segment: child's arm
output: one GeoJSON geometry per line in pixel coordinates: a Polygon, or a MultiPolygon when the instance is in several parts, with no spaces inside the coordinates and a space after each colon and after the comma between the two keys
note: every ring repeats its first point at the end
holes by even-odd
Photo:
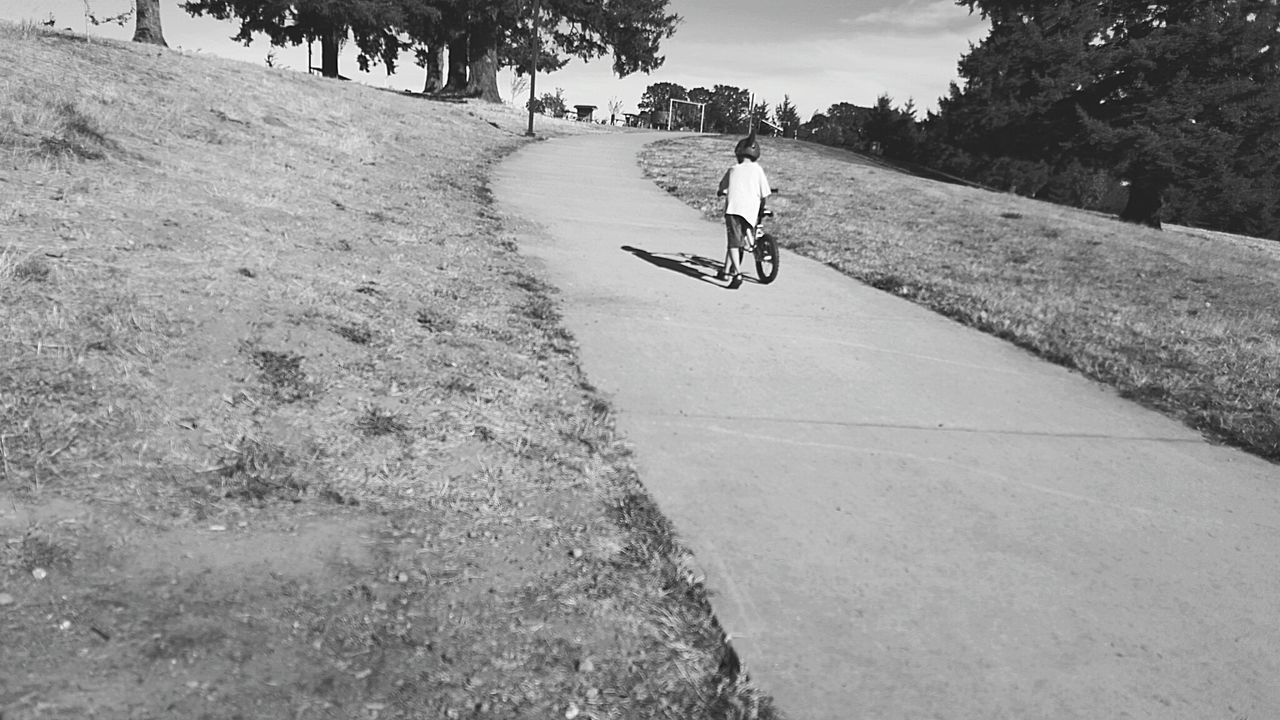
{"type": "Polygon", "coordinates": [[[728,191],[730,176],[730,172],[726,171],[719,184],[717,195],[722,196],[726,195],[728,191]]]}

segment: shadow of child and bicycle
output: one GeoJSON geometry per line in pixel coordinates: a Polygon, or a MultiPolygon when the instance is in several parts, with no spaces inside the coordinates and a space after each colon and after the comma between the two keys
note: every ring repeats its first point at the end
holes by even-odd
{"type": "MultiPolygon", "coordinates": [[[[703,256],[684,253],[655,253],[628,245],[619,248],[657,267],[678,273],[697,280],[723,287],[724,281],[719,275],[723,265],[722,261],[703,256]]],[[[759,282],[753,278],[743,278],[747,282],[759,282]]]]}

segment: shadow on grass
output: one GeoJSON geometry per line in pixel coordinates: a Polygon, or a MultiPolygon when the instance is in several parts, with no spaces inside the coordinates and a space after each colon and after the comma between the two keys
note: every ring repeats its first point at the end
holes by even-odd
{"type": "Polygon", "coordinates": [[[724,282],[717,277],[717,273],[721,270],[722,262],[702,256],[684,253],[664,254],[653,253],[649,251],[631,246],[620,246],[622,250],[628,252],[645,261],[660,268],[676,272],[691,278],[719,286],[724,282]]]}

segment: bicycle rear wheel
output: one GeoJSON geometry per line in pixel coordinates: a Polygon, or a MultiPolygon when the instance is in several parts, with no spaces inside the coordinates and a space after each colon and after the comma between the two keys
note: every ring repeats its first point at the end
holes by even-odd
{"type": "Polygon", "coordinates": [[[755,245],[754,252],[758,280],[762,284],[769,284],[777,277],[779,266],[779,253],[776,241],[771,234],[766,233],[757,238],[755,245]]]}

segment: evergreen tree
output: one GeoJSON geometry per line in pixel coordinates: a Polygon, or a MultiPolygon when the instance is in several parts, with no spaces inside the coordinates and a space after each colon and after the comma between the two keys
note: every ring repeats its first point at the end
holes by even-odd
{"type": "Polygon", "coordinates": [[[877,103],[870,109],[863,127],[863,136],[867,143],[883,151],[884,146],[889,143],[897,123],[897,113],[892,107],[892,98],[887,94],[883,94],[877,97],[877,103]]]}
{"type": "Polygon", "coordinates": [[[1080,173],[1107,170],[1130,183],[1129,202],[1120,217],[1158,227],[1163,202],[1169,218],[1280,237],[1275,197],[1280,183],[1280,100],[1276,88],[1280,73],[1280,9],[1275,0],[1098,0],[1075,3],[1054,3],[1029,0],[957,0],[991,20],[991,33],[960,62],[960,73],[967,83],[941,102],[941,123],[929,123],[934,132],[945,127],[946,140],[994,168],[999,157],[1005,171],[1023,179],[1020,191],[1051,190],[1080,173]]]}
{"type": "Polygon", "coordinates": [[[775,111],[775,115],[778,125],[782,128],[784,137],[791,138],[795,138],[800,127],[801,123],[798,111],[791,101],[788,95],[784,95],[784,99],[777,107],[775,111]]]}
{"type": "Polygon", "coordinates": [[[866,112],[862,128],[862,136],[869,150],[873,149],[872,144],[889,157],[906,160],[914,159],[919,142],[914,103],[911,99],[902,108],[895,108],[891,97],[886,93],[878,97],[876,105],[866,112]]]}

